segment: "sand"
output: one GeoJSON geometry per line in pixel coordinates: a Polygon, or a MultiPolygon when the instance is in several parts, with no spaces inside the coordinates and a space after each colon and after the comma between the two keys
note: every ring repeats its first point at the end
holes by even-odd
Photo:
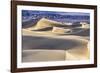
{"type": "Polygon", "coordinates": [[[45,19],[47,18],[41,18],[36,24],[36,25],[29,28],[27,29],[30,30],[36,30],[45,28],[50,27],[52,27],[56,25],[62,25],[62,23],[56,21],[45,19]]]}
{"type": "Polygon", "coordinates": [[[61,26],[61,23],[59,22],[54,21],[45,19],[46,18],[43,18],[37,22],[36,26],[32,26],[28,28],[23,28],[22,31],[22,62],[33,62],[50,61],[58,61],[75,60],[85,60],[89,59],[89,48],[87,48],[87,45],[89,41],[89,27],[87,28],[84,27],[84,28],[79,27],[77,28],[68,29],[68,30],[61,28],[63,27],[59,28],[53,29],[53,27],[60,26],[61,26]],[[48,27],[52,27],[52,29],[51,30],[41,31],[34,31],[34,29],[43,29],[48,27]],[[68,32],[65,32],[66,31],[68,32]],[[72,32],[69,32],[70,31],[72,32]]]}
{"type": "Polygon", "coordinates": [[[86,38],[74,35],[65,35],[67,36],[63,35],[59,36],[51,33],[50,31],[50,33],[44,32],[39,32],[31,31],[23,29],[23,57],[22,61],[25,62],[32,62],[47,61],[54,61],[69,60],[80,60],[89,59],[88,55],[86,54],[87,52],[87,44],[89,40],[87,39],[88,37],[86,38]]]}
{"type": "Polygon", "coordinates": [[[63,50],[45,50],[41,49],[43,50],[39,49],[37,50],[35,49],[33,50],[23,50],[23,54],[22,52],[23,56],[22,61],[25,62],[38,62],[43,61],[41,62],[46,61],[64,61],[65,59],[65,51],[63,50]]]}

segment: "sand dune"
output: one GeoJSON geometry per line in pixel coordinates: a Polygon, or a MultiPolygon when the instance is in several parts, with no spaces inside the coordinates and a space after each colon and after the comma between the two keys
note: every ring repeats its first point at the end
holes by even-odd
{"type": "Polygon", "coordinates": [[[82,50],[82,47],[78,47],[73,49],[66,50],[66,60],[82,60],[89,59],[89,49],[85,46],[82,50]]]}
{"type": "Polygon", "coordinates": [[[63,34],[68,33],[73,31],[70,29],[66,29],[59,27],[53,27],[52,32],[60,34],[63,34]]]}
{"type": "Polygon", "coordinates": [[[89,36],[90,34],[89,35],[90,29],[88,28],[78,28],[66,29],[57,27],[53,27],[53,30],[52,27],[48,27],[50,28],[41,29],[32,31],[30,30],[28,30],[24,29],[22,30],[26,32],[23,32],[23,34],[27,32],[28,33],[29,32],[33,33],[31,32],[43,35],[66,35],[64,36],[73,35],[82,36],[86,37],[84,36],[89,36]]]}
{"type": "Polygon", "coordinates": [[[23,28],[22,31],[23,32],[22,35],[23,35],[22,38],[22,61],[25,62],[29,62],[46,61],[53,61],[70,60],[78,60],[89,59],[89,48],[88,50],[87,45],[89,41],[89,33],[90,29],[89,29],[88,25],[84,24],[82,26],[78,27],[64,28],[64,26],[67,27],[67,24],[66,26],[64,25],[60,22],[55,21],[44,18],[41,19],[37,22],[35,26],[32,26],[28,28],[23,28]]]}
{"type": "Polygon", "coordinates": [[[85,36],[89,36],[89,30],[90,32],[89,28],[84,28],[80,27],[74,28],[70,28],[68,29],[67,27],[67,29],[59,27],[53,27],[52,32],[50,33],[61,34],[65,34],[66,36],[66,34],[70,35],[74,35],[85,36]]]}
{"type": "Polygon", "coordinates": [[[81,24],[80,28],[78,25],[78,27],[74,27],[68,28],[68,27],[66,24],[64,28],[64,25],[60,22],[59,22],[51,20],[45,18],[41,18],[37,23],[35,26],[32,26],[26,29],[32,31],[38,31],[36,32],[40,31],[38,32],[42,31],[46,32],[51,31],[50,33],[59,34],[72,34],[76,35],[74,34],[82,36],[85,35],[83,36],[88,36],[89,34],[89,24],[85,24],[81,23],[80,26],[81,24]],[[83,33],[84,33],[84,34],[83,35],[83,33]]]}
{"type": "Polygon", "coordinates": [[[59,22],[51,20],[45,18],[41,18],[37,23],[36,26],[34,26],[27,29],[32,30],[36,30],[46,28],[56,26],[63,26],[61,22],[59,22]]]}
{"type": "Polygon", "coordinates": [[[78,27],[80,26],[76,27],[72,27],[70,28],[69,29],[67,25],[64,25],[60,22],[55,21],[44,18],[41,18],[37,23],[35,26],[32,26],[26,29],[32,31],[38,31],[36,32],[40,31],[38,32],[42,31],[46,32],[51,31],[50,33],[59,34],[72,34],[76,35],[74,34],[78,35],[83,36],[81,35],[88,36],[89,34],[89,24],[83,23],[79,24],[82,26],[78,27]],[[83,35],[83,33],[84,33],[84,34],[83,35]]]}
{"type": "Polygon", "coordinates": [[[24,28],[23,33],[23,62],[31,62],[46,61],[54,61],[69,60],[78,60],[89,59],[89,54],[87,50],[87,46],[88,40],[83,37],[72,35],[63,36],[53,35],[46,35],[46,33],[43,34],[43,32],[41,36],[41,34],[34,31],[25,30],[24,28]]]}

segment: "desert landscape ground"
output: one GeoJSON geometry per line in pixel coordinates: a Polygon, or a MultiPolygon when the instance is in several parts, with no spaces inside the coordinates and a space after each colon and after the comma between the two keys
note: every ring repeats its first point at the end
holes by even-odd
{"type": "Polygon", "coordinates": [[[89,33],[90,31],[89,24],[83,23],[78,26],[75,27],[71,25],[65,25],[59,22],[47,19],[48,18],[42,18],[35,24],[37,25],[26,26],[22,28],[22,62],[39,62],[43,61],[41,62],[50,61],[57,61],[74,60],[84,60],[89,59],[89,49],[91,49],[87,47],[87,43],[88,44],[90,39],[89,38],[89,33]]]}

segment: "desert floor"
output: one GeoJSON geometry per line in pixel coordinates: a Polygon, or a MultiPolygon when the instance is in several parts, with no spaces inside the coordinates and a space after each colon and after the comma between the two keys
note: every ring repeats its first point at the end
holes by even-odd
{"type": "Polygon", "coordinates": [[[47,61],[56,61],[71,60],[80,60],[89,59],[89,49],[87,48],[87,44],[89,41],[89,36],[85,36],[71,35],[60,35],[50,32],[51,31],[46,32],[32,31],[24,29],[22,29],[22,33],[23,31],[22,36],[23,34],[22,38],[23,42],[22,40],[22,62],[32,62],[47,61]]]}

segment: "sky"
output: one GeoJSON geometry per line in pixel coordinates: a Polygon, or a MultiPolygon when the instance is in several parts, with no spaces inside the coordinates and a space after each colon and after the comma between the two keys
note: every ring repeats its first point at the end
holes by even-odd
{"type": "Polygon", "coordinates": [[[22,10],[22,20],[24,21],[28,21],[33,19],[33,21],[40,19],[44,17],[45,17],[52,20],[63,22],[76,22],[85,21],[89,22],[90,20],[90,14],[89,13],[75,12],[63,12],[49,11],[44,11],[30,10],[22,10]]]}
{"type": "Polygon", "coordinates": [[[61,12],[49,11],[41,11],[33,10],[35,11],[31,10],[23,10],[23,14],[25,12],[27,12],[31,14],[54,14],[67,15],[83,15],[90,16],[90,14],[88,13],[74,12],[61,12]]]}

